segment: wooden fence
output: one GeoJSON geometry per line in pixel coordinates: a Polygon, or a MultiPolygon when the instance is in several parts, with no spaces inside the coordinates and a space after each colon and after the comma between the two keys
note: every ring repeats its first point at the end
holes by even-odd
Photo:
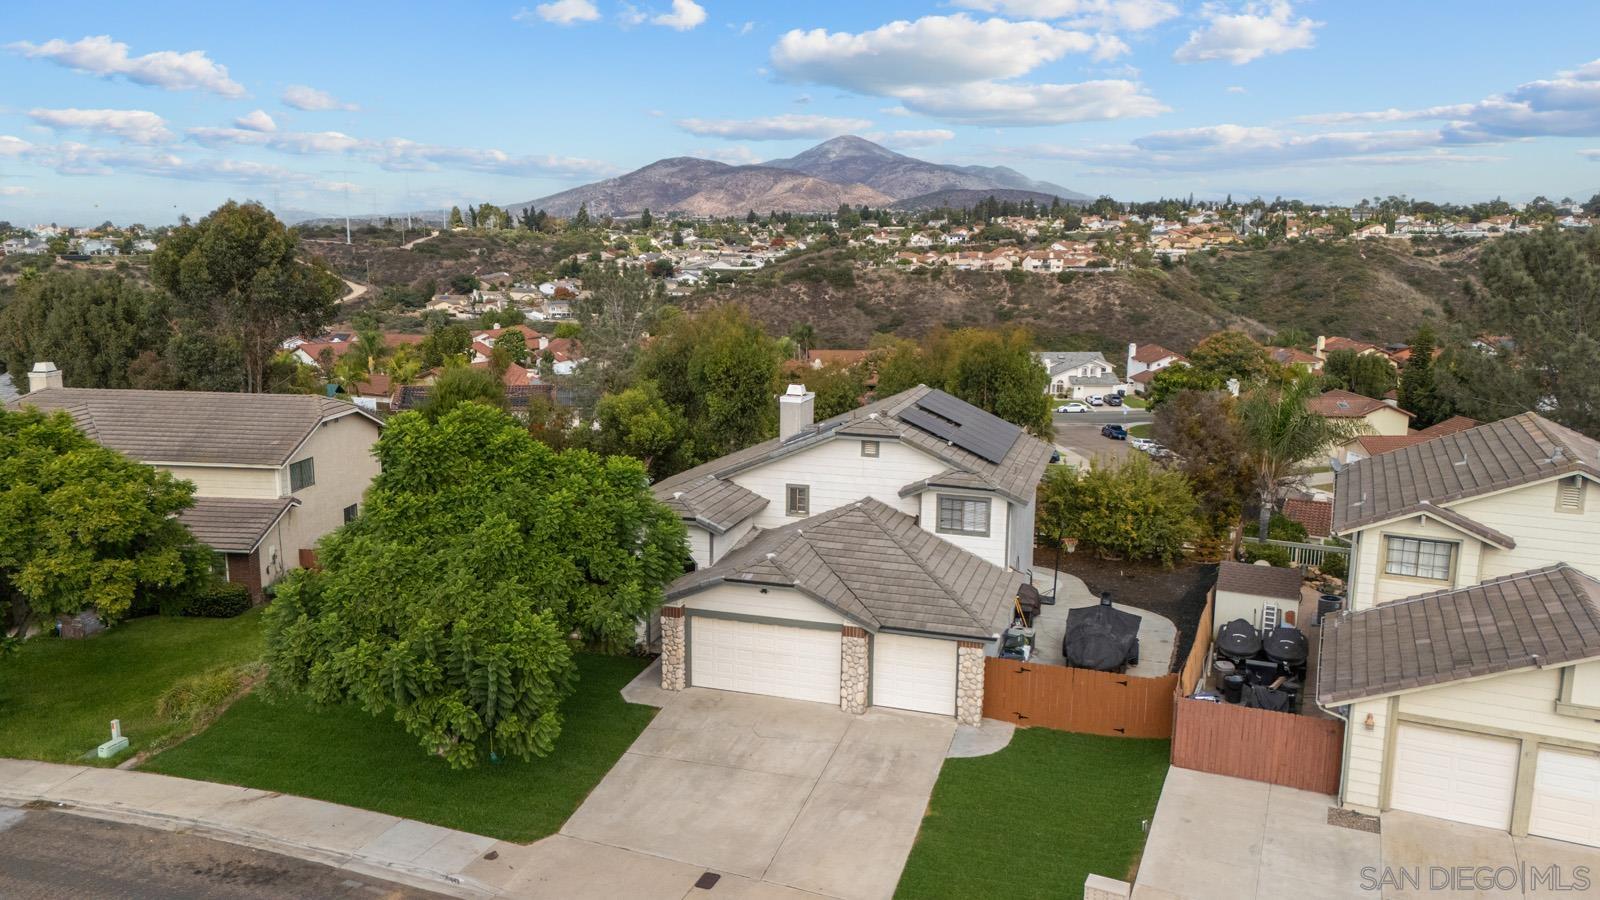
{"type": "Polygon", "coordinates": [[[1175,721],[1171,752],[1172,766],[1265,782],[1326,794],[1336,794],[1339,789],[1344,724],[1337,721],[1180,697],[1176,700],[1175,721]]]}
{"type": "Polygon", "coordinates": [[[983,717],[1011,722],[1022,727],[1043,727],[1064,731],[1113,736],[1149,738],[1170,738],[1173,726],[1173,704],[1178,675],[1149,678],[990,657],[985,661],[983,717]]]}

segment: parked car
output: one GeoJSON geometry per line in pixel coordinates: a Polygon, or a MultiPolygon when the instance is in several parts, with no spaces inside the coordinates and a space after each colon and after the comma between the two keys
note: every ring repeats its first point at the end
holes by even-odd
{"type": "Polygon", "coordinates": [[[1104,402],[1103,397],[1099,395],[1095,395],[1088,398],[1088,403],[1092,406],[1101,406],[1104,402]]]}
{"type": "Polygon", "coordinates": [[[1157,444],[1149,438],[1139,437],[1132,437],[1128,439],[1131,447],[1141,451],[1148,451],[1148,448],[1157,444]]]}
{"type": "Polygon", "coordinates": [[[1060,413],[1085,413],[1089,411],[1089,407],[1083,403],[1077,402],[1072,402],[1057,407],[1055,412],[1060,413]]]}
{"type": "Polygon", "coordinates": [[[1115,407],[1119,407],[1123,405],[1123,399],[1121,395],[1115,394],[1105,396],[1105,402],[1108,406],[1115,407]]]}
{"type": "Polygon", "coordinates": [[[1106,437],[1116,440],[1126,440],[1128,436],[1126,429],[1122,426],[1117,424],[1106,424],[1101,430],[1101,434],[1106,437]]]}

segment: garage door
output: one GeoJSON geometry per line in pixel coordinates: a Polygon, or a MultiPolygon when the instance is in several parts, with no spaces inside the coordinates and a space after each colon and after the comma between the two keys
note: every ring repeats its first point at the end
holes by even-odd
{"type": "Polygon", "coordinates": [[[1531,834],[1593,846],[1600,846],[1600,754],[1543,747],[1539,750],[1529,830],[1531,834]]]}
{"type": "Polygon", "coordinates": [[[689,628],[690,681],[695,686],[838,704],[840,700],[841,636],[837,629],[809,629],[692,615],[689,628]]]}
{"type": "Polygon", "coordinates": [[[954,715],[957,689],[957,655],[955,642],[885,634],[875,636],[873,650],[872,705],[949,715],[954,715]]]}
{"type": "Polygon", "coordinates": [[[1392,808],[1485,827],[1509,829],[1521,742],[1401,723],[1397,736],[1396,753],[1392,771],[1390,804],[1392,808]]]}

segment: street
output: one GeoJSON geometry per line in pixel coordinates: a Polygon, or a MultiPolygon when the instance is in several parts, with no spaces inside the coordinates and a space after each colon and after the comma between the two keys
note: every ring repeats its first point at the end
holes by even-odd
{"type": "Polygon", "coordinates": [[[127,898],[131,900],[254,900],[258,898],[387,898],[417,900],[444,896],[410,888],[311,862],[200,837],[83,817],[52,810],[31,810],[0,806],[0,896],[12,900],[54,900],[58,898],[127,898]]]}
{"type": "Polygon", "coordinates": [[[1153,422],[1153,416],[1147,409],[1119,408],[1095,408],[1083,413],[1053,413],[1056,446],[1068,451],[1067,461],[1081,464],[1097,459],[1119,460],[1133,451],[1127,441],[1114,440],[1103,436],[1099,431],[1104,424],[1118,424],[1128,427],[1153,422]]]}

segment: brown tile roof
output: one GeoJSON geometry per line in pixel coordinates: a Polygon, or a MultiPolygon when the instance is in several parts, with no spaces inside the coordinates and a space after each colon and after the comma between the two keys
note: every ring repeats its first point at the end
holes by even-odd
{"type": "Polygon", "coordinates": [[[249,553],[255,550],[267,533],[298,500],[293,498],[253,499],[196,497],[192,507],[177,516],[198,541],[219,552],[236,553],[249,553]]]}
{"type": "MultiPolygon", "coordinates": [[[[525,412],[533,400],[555,401],[555,387],[549,383],[509,384],[505,388],[507,406],[513,412],[525,412]]],[[[431,396],[433,385],[400,385],[390,397],[391,411],[400,412],[418,409],[424,405],[431,396]]]]}
{"type": "Polygon", "coordinates": [[[1000,632],[1011,619],[1014,598],[1024,576],[1000,568],[918,527],[916,519],[869,497],[783,527],[755,534],[713,566],[684,575],[667,588],[668,599],[676,599],[724,582],[794,587],[872,631],[889,628],[985,640],[1000,632]]]}
{"type": "Polygon", "coordinates": [[[1455,416],[1427,428],[1404,435],[1387,436],[1383,435],[1365,435],[1357,438],[1356,443],[1370,456],[1376,456],[1476,427],[1480,424],[1477,420],[1462,416],[1455,416]]]}
{"type": "Polygon", "coordinates": [[[1563,563],[1484,582],[1475,586],[1420,595],[1356,612],[1345,612],[1323,620],[1317,690],[1318,702],[1327,705],[1538,666],[1556,665],[1600,657],[1600,581],[1563,563]]]}
{"type": "Polygon", "coordinates": [[[1302,577],[1299,569],[1250,564],[1225,559],[1219,566],[1216,584],[1216,590],[1263,597],[1271,597],[1298,601],[1301,596],[1302,577]]]}
{"type": "Polygon", "coordinates": [[[1600,443],[1532,413],[1525,414],[1458,432],[1352,463],[1336,474],[1334,527],[1336,534],[1428,510],[1424,503],[1440,508],[1460,500],[1553,477],[1581,473],[1600,481],[1600,443]]]}
{"type": "Polygon", "coordinates": [[[1338,350],[1351,350],[1359,353],[1369,351],[1377,351],[1381,352],[1381,348],[1374,344],[1340,336],[1329,336],[1324,338],[1322,348],[1327,352],[1332,352],[1338,350]]]}
{"type": "Polygon", "coordinates": [[[1326,537],[1332,533],[1333,502],[1295,498],[1284,500],[1283,511],[1284,516],[1304,526],[1310,536],[1319,538],[1326,537]]]}
{"type": "Polygon", "coordinates": [[[1482,423],[1477,420],[1466,416],[1456,415],[1423,429],[1418,433],[1432,437],[1440,437],[1477,427],[1482,423]]]}
{"type": "Polygon", "coordinates": [[[1138,345],[1132,360],[1144,363],[1153,363],[1171,357],[1182,361],[1185,357],[1158,344],[1151,343],[1138,345]]]}
{"type": "MultiPolygon", "coordinates": [[[[1307,408],[1327,418],[1361,418],[1375,411],[1385,408],[1397,409],[1379,400],[1339,389],[1333,389],[1307,400],[1307,408]]],[[[1413,415],[1403,410],[1397,410],[1408,416],[1413,415]]]]}
{"type": "Polygon", "coordinates": [[[1311,354],[1293,347],[1274,347],[1268,349],[1269,355],[1281,365],[1301,365],[1314,369],[1319,369],[1324,361],[1311,354]]]}
{"type": "Polygon", "coordinates": [[[722,481],[710,475],[680,487],[661,499],[664,504],[678,513],[681,518],[691,521],[721,535],[767,506],[769,500],[730,481],[722,481]]]}
{"type": "Polygon", "coordinates": [[[65,410],[91,439],[143,462],[253,466],[281,466],[297,448],[324,421],[355,415],[379,425],[381,421],[348,402],[310,394],[270,394],[70,388],[54,388],[27,394],[9,404],[14,407],[36,406],[45,411],[65,410]]]}

